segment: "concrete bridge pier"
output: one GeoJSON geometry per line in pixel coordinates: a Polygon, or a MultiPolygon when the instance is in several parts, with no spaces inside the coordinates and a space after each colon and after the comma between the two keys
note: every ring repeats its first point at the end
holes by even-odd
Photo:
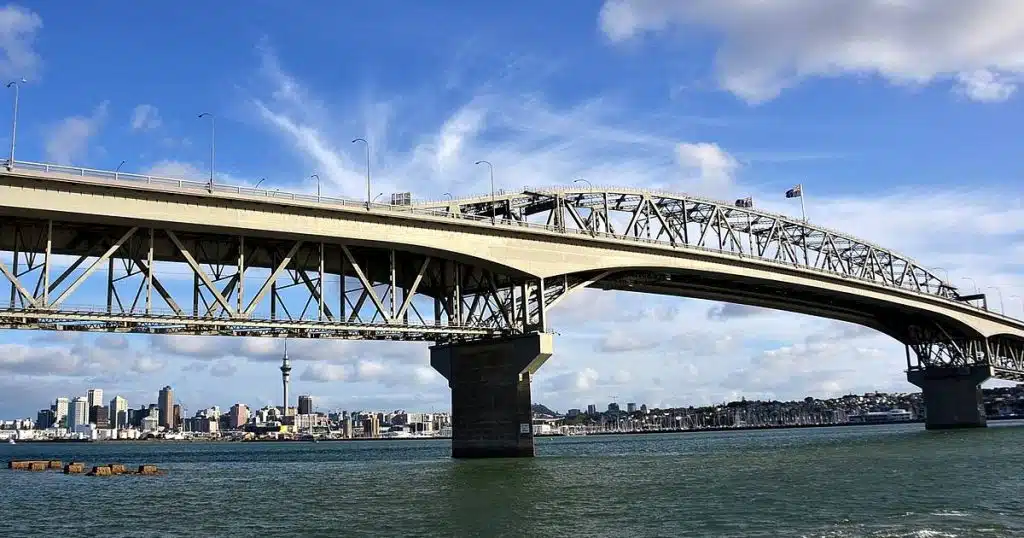
{"type": "Polygon", "coordinates": [[[987,425],[980,384],[992,376],[991,367],[979,365],[966,367],[932,368],[908,371],[908,381],[922,389],[925,409],[925,429],[945,429],[986,427],[987,425]]]}
{"type": "Polygon", "coordinates": [[[431,366],[448,380],[452,395],[452,458],[533,457],[534,453],[530,384],[532,376],[552,354],[553,339],[550,333],[534,333],[515,337],[435,346],[431,348],[431,366]]]}

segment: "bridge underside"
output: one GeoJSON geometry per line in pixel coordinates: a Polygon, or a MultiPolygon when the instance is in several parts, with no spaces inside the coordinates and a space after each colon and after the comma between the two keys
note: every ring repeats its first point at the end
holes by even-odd
{"type": "Polygon", "coordinates": [[[388,339],[442,341],[490,338],[518,334],[541,323],[542,314],[536,306],[542,288],[537,281],[464,259],[356,244],[334,243],[138,226],[113,226],[56,220],[3,218],[0,222],[0,289],[6,307],[0,311],[0,328],[249,336],[289,336],[307,338],[388,339]]]}

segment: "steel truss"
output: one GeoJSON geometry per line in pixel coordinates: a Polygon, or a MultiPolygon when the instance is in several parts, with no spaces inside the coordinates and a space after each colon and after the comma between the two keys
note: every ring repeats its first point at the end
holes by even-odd
{"type": "Polygon", "coordinates": [[[952,299],[958,298],[956,288],[909,258],[860,239],[785,216],[710,200],[675,194],[625,189],[613,191],[566,189],[542,189],[490,197],[481,197],[421,205],[417,208],[488,218],[493,214],[505,224],[543,225],[561,231],[665,243],[674,247],[698,248],[746,256],[868,280],[887,286],[931,294],[952,299]]]}
{"type": "Polygon", "coordinates": [[[909,370],[919,370],[931,368],[965,367],[979,365],[988,365],[992,367],[995,377],[1009,380],[1024,381],[1024,341],[1006,336],[997,336],[986,339],[958,334],[937,324],[926,327],[913,325],[908,328],[907,349],[907,362],[909,370]]]}
{"type": "Polygon", "coordinates": [[[5,309],[0,310],[0,328],[260,336],[264,335],[324,338],[383,339],[442,341],[493,337],[545,329],[547,307],[570,289],[568,278],[547,288],[541,280],[509,275],[497,269],[395,249],[302,240],[293,241],[244,235],[223,235],[157,228],[100,226],[48,220],[5,219],[0,222],[0,282],[8,287],[5,309]]]}

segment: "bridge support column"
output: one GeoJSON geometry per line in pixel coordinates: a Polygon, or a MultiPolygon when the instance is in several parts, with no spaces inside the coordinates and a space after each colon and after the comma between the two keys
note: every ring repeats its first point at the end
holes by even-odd
{"type": "Polygon", "coordinates": [[[452,458],[533,457],[534,453],[530,384],[532,376],[553,353],[553,335],[546,333],[535,333],[511,338],[435,346],[431,348],[431,366],[448,380],[452,395],[452,458]]]}
{"type": "Polygon", "coordinates": [[[971,366],[969,367],[932,368],[908,371],[908,381],[922,389],[925,411],[925,429],[977,428],[987,426],[980,384],[993,375],[989,366],[971,366]]]}

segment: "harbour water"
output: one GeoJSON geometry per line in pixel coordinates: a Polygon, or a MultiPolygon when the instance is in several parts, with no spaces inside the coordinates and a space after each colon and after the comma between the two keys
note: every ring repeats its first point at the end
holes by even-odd
{"type": "Polygon", "coordinates": [[[404,441],[240,443],[26,443],[0,447],[2,458],[78,459],[89,463],[155,463],[169,472],[161,477],[93,477],[0,470],[1,535],[6,536],[597,536],[676,536],[797,537],[1024,536],[1024,422],[1002,422],[984,430],[927,432],[918,424],[792,430],[553,438],[538,439],[537,459],[454,461],[448,458],[449,441],[404,441]]]}

